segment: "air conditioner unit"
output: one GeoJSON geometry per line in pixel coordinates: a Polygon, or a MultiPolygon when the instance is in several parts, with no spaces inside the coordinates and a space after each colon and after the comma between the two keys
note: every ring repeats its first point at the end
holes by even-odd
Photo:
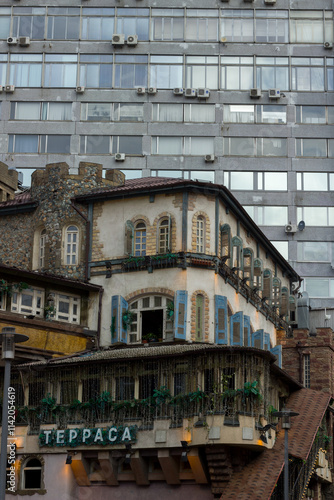
{"type": "Polygon", "coordinates": [[[123,153],[116,153],[114,158],[115,158],[116,161],[124,161],[125,159],[125,154],[123,153]]]}
{"type": "Polygon", "coordinates": [[[156,94],[157,92],[157,88],[153,87],[149,87],[147,90],[148,94],[156,94]]]}
{"type": "Polygon", "coordinates": [[[174,88],[173,91],[174,95],[183,95],[184,93],[184,89],[182,88],[174,88]]]}
{"type": "Polygon", "coordinates": [[[276,4],[276,0],[264,0],[264,3],[267,5],[272,5],[276,4]]]}
{"type": "Polygon", "coordinates": [[[132,46],[134,46],[138,44],[138,36],[136,35],[130,35],[128,36],[126,41],[127,45],[132,46]]]}
{"type": "Polygon", "coordinates": [[[4,88],[5,92],[9,93],[13,93],[15,90],[15,86],[13,85],[6,85],[4,88]]]}
{"type": "Polygon", "coordinates": [[[250,97],[254,98],[258,98],[261,97],[262,94],[261,89],[257,88],[252,88],[254,89],[250,89],[250,97]]]}
{"type": "Polygon", "coordinates": [[[18,41],[18,39],[14,37],[8,37],[7,40],[7,44],[10,45],[17,45],[18,41]]]}
{"type": "Polygon", "coordinates": [[[141,87],[139,87],[136,89],[137,93],[137,94],[141,95],[145,94],[145,88],[141,87]]]}
{"type": "Polygon", "coordinates": [[[30,44],[30,37],[24,36],[20,36],[22,37],[19,37],[18,41],[20,46],[29,46],[30,44]]]}
{"type": "Polygon", "coordinates": [[[85,89],[85,87],[83,86],[77,86],[76,88],[76,92],[79,93],[84,93],[85,89]]]}
{"type": "Polygon", "coordinates": [[[0,92],[4,91],[3,90],[3,86],[0,86],[0,92]]]}
{"type": "Polygon", "coordinates": [[[209,98],[210,94],[210,90],[206,88],[199,88],[197,91],[197,97],[200,98],[206,99],[209,98]]]}
{"type": "Polygon", "coordinates": [[[186,88],[184,93],[185,97],[196,97],[196,89],[192,88],[186,88]]]}
{"type": "Polygon", "coordinates": [[[324,43],[324,48],[327,49],[333,49],[333,44],[332,42],[328,42],[328,41],[324,43]]]}
{"type": "Polygon", "coordinates": [[[112,42],[111,40],[112,45],[117,46],[121,46],[125,44],[125,35],[123,34],[114,34],[112,37],[112,42]]]}
{"type": "Polygon", "coordinates": [[[280,91],[279,89],[269,89],[268,94],[269,94],[269,98],[272,99],[280,99],[281,96],[280,91]]]}
{"type": "Polygon", "coordinates": [[[289,224],[285,225],[285,232],[288,233],[296,233],[297,231],[297,225],[292,224],[289,224]]]}
{"type": "Polygon", "coordinates": [[[205,154],[204,160],[205,158],[205,162],[214,162],[215,158],[215,155],[213,154],[207,154],[206,156],[205,154]]]}

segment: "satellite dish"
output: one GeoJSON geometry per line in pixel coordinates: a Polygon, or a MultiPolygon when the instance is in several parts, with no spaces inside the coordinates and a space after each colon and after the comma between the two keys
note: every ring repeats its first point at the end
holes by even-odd
{"type": "Polygon", "coordinates": [[[299,231],[303,231],[305,227],[305,223],[303,220],[299,222],[298,227],[299,231]]]}

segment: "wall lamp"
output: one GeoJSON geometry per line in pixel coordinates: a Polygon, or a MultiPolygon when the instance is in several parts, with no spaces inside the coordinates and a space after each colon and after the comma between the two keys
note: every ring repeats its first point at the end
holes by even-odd
{"type": "Polygon", "coordinates": [[[67,455],[65,463],[67,465],[71,465],[72,463],[72,457],[78,453],[74,451],[75,452],[68,452],[67,455]]]}
{"type": "Polygon", "coordinates": [[[181,441],[182,449],[181,458],[181,462],[187,462],[188,460],[187,453],[188,455],[189,449],[188,442],[186,441],[181,441]]]}
{"type": "Polygon", "coordinates": [[[133,452],[132,448],[132,444],[131,443],[127,443],[126,445],[125,443],[126,453],[124,461],[124,464],[130,464],[131,462],[131,456],[133,452]]]}

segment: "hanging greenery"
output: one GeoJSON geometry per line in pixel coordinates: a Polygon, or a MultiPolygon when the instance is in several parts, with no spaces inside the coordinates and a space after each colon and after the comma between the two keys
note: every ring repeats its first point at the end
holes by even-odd
{"type": "Polygon", "coordinates": [[[174,302],[172,301],[167,301],[167,313],[168,319],[173,320],[174,318],[174,302]]]}
{"type": "Polygon", "coordinates": [[[14,283],[9,283],[5,280],[4,279],[0,279],[0,294],[5,293],[10,297],[11,297],[14,292],[20,292],[25,289],[26,289],[30,288],[28,284],[24,282],[14,283]]]}
{"type": "Polygon", "coordinates": [[[123,327],[125,330],[129,329],[130,325],[131,325],[135,318],[135,313],[129,310],[127,310],[123,315],[122,319],[123,327]]]}

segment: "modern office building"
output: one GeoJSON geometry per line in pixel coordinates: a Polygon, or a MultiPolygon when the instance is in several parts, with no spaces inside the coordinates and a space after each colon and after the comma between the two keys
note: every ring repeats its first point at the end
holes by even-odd
{"type": "Polygon", "coordinates": [[[207,0],[204,10],[202,1],[147,0],[2,0],[0,10],[0,83],[2,87],[0,117],[0,160],[26,174],[23,184],[28,185],[31,171],[48,163],[64,161],[76,172],[80,161],[100,162],[105,166],[121,168],[127,177],[164,176],[206,180],[225,185],[230,189],[269,238],[304,279],[301,291],[308,291],[312,308],[334,306],[334,214],[333,201],[334,179],[334,101],[333,0],[207,0]]]}

